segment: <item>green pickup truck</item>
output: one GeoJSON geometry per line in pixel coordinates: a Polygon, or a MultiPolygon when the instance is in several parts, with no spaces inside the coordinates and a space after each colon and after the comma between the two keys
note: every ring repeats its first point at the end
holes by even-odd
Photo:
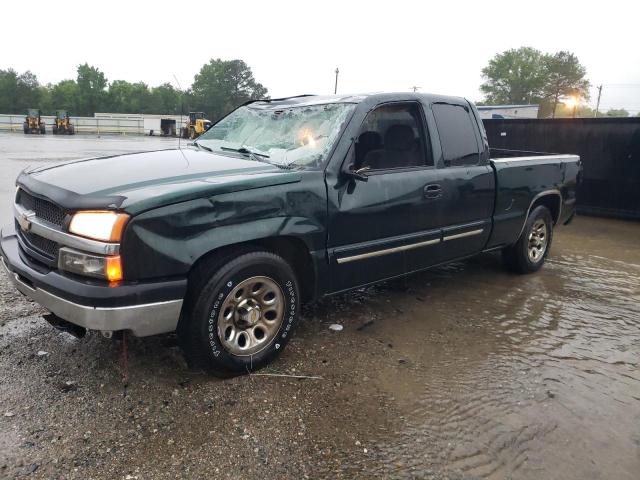
{"type": "Polygon", "coordinates": [[[554,226],[569,222],[574,214],[576,190],[581,170],[580,158],[573,155],[545,155],[532,152],[490,151],[476,107],[463,98],[411,93],[394,93],[350,96],[305,96],[249,102],[227,115],[186,148],[80,160],[21,172],[16,182],[14,224],[1,229],[1,262],[18,290],[52,312],[45,317],[55,326],[79,335],[87,329],[145,336],[175,331],[189,363],[221,376],[247,372],[264,366],[284,349],[298,321],[301,303],[403,275],[487,251],[501,250],[507,267],[522,274],[540,269],[550,249],[554,226]]]}

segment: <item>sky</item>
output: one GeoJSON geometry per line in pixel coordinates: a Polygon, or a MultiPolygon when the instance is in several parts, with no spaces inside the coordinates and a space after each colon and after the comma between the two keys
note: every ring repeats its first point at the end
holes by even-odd
{"type": "Polygon", "coordinates": [[[0,69],[31,70],[42,84],[75,77],[77,65],[86,62],[101,69],[109,80],[142,81],[152,86],[167,82],[187,88],[200,68],[212,58],[244,60],[273,98],[306,93],[333,94],[335,69],[339,67],[338,92],[406,91],[417,85],[424,92],[457,95],[480,101],[481,70],[494,55],[508,49],[527,45],[550,53],[565,49],[576,54],[587,70],[587,77],[594,87],[590,105],[595,106],[597,85],[603,85],[601,109],[625,107],[634,114],[640,112],[640,78],[639,1],[610,0],[604,2],[548,0],[524,1],[361,1],[258,1],[208,2],[112,0],[105,2],[35,0],[28,3],[13,1],[3,3],[0,27],[4,41],[0,49],[0,69]],[[35,42],[25,44],[25,38],[34,38],[35,42]]]}

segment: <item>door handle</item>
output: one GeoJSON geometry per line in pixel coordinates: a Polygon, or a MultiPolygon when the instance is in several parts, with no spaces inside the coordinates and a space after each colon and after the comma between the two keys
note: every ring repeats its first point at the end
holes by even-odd
{"type": "Polygon", "coordinates": [[[438,184],[430,184],[425,186],[423,190],[424,198],[431,199],[436,199],[442,197],[442,187],[438,184]]]}

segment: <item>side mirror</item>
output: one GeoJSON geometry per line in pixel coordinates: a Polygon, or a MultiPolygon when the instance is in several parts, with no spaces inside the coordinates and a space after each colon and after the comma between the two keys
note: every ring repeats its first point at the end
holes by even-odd
{"type": "Polygon", "coordinates": [[[365,174],[371,169],[367,166],[359,168],[356,168],[353,163],[348,165],[344,171],[345,175],[355,180],[359,181],[368,182],[368,175],[365,174]]]}

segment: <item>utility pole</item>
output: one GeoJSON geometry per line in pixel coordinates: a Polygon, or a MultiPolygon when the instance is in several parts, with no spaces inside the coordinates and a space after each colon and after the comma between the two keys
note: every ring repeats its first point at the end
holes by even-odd
{"type": "Polygon", "coordinates": [[[181,94],[181,104],[180,121],[180,125],[178,130],[177,128],[178,138],[178,150],[180,150],[181,146],[181,142],[183,123],[184,100],[184,92],[181,87],[180,83],[177,78],[175,74],[173,74],[173,76],[180,90],[181,94]]]}
{"type": "Polygon", "coordinates": [[[598,114],[599,107],[601,96],[603,85],[601,84],[598,88],[598,95],[596,108],[595,112],[594,117],[597,118],[598,114]]]}
{"type": "Polygon", "coordinates": [[[415,93],[422,87],[416,86],[412,86],[414,87],[410,87],[413,91],[415,93]]]}
{"type": "Polygon", "coordinates": [[[336,67],[335,74],[335,81],[334,94],[337,94],[337,90],[338,80],[339,69],[337,68],[336,67]]]}

